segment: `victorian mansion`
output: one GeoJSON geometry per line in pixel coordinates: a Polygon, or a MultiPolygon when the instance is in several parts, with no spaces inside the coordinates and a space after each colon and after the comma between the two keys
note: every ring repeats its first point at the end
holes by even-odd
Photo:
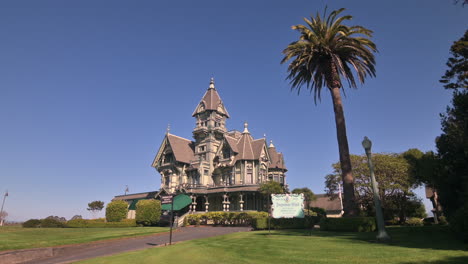
{"type": "Polygon", "coordinates": [[[223,211],[261,210],[263,206],[262,198],[258,191],[259,184],[271,180],[286,184],[286,169],[282,153],[278,153],[272,142],[267,146],[265,138],[255,139],[250,134],[247,123],[245,123],[243,132],[226,130],[226,121],[230,116],[215,87],[213,79],[212,78],[209,87],[192,114],[196,121],[196,125],[193,131],[193,140],[186,139],[167,132],[152,165],[161,174],[161,190],[167,193],[184,193],[191,196],[193,201],[192,206],[197,211],[223,211]]]}

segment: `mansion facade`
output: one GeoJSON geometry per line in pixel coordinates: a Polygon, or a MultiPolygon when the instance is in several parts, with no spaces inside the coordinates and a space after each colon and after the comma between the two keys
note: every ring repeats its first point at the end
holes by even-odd
{"type": "Polygon", "coordinates": [[[266,200],[258,191],[259,185],[267,181],[276,181],[286,186],[286,168],[282,153],[278,152],[272,142],[268,145],[265,138],[254,139],[248,129],[248,124],[244,123],[244,131],[227,131],[226,122],[230,116],[215,87],[213,79],[211,79],[210,85],[192,114],[196,124],[193,130],[193,140],[187,139],[171,134],[168,130],[152,164],[161,177],[161,193],[169,193],[174,194],[183,193],[190,196],[192,200],[189,211],[226,211],[265,210],[266,200]]]}

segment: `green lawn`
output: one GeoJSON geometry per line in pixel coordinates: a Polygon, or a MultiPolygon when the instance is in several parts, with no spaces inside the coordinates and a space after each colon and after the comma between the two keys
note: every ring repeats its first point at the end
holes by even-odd
{"type": "Polygon", "coordinates": [[[343,233],[314,231],[310,237],[307,231],[272,231],[272,235],[268,235],[268,231],[237,233],[222,236],[179,243],[172,246],[162,247],[126,253],[79,262],[83,264],[97,263],[101,264],[110,263],[114,264],[125,263],[188,263],[192,264],[225,263],[263,263],[267,264],[276,263],[360,263],[390,263],[394,264],[425,263],[439,264],[458,263],[468,263],[468,256],[467,245],[453,239],[446,228],[438,228],[424,227],[420,228],[388,228],[393,240],[390,244],[381,244],[374,241],[375,233],[343,233]]]}
{"type": "Polygon", "coordinates": [[[109,239],[147,235],[168,231],[170,229],[163,227],[139,227],[117,228],[33,228],[11,227],[0,227],[0,251],[5,250],[31,248],[46,247],[60,245],[74,244],[109,239]]]}

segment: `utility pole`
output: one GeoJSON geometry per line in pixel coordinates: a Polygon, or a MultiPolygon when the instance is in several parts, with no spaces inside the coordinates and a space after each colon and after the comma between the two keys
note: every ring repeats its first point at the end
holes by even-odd
{"type": "Polygon", "coordinates": [[[4,205],[6,198],[9,194],[8,195],[8,190],[7,190],[4,195],[3,201],[2,204],[0,211],[0,218],[1,216],[0,226],[3,226],[4,221],[3,212],[4,205]]]}

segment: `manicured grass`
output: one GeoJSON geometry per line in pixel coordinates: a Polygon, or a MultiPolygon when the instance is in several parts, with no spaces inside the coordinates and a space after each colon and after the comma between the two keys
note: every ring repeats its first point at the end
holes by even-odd
{"type": "Polygon", "coordinates": [[[11,227],[0,227],[0,251],[4,250],[32,248],[46,247],[60,245],[74,244],[109,239],[147,235],[168,231],[169,229],[165,227],[139,227],[117,228],[33,228],[11,227]]]}
{"type": "Polygon", "coordinates": [[[446,228],[433,227],[410,228],[401,227],[397,228],[388,228],[393,240],[390,244],[381,244],[374,241],[375,233],[345,233],[314,231],[310,237],[307,231],[273,231],[270,236],[267,231],[236,233],[222,236],[184,242],[169,246],[126,253],[79,262],[83,264],[91,264],[96,263],[103,264],[110,263],[114,264],[125,263],[189,263],[194,264],[223,263],[263,263],[267,264],[276,263],[360,263],[398,263],[402,264],[417,263],[439,263],[443,264],[454,263],[468,263],[468,253],[466,245],[454,239],[446,228]]]}

